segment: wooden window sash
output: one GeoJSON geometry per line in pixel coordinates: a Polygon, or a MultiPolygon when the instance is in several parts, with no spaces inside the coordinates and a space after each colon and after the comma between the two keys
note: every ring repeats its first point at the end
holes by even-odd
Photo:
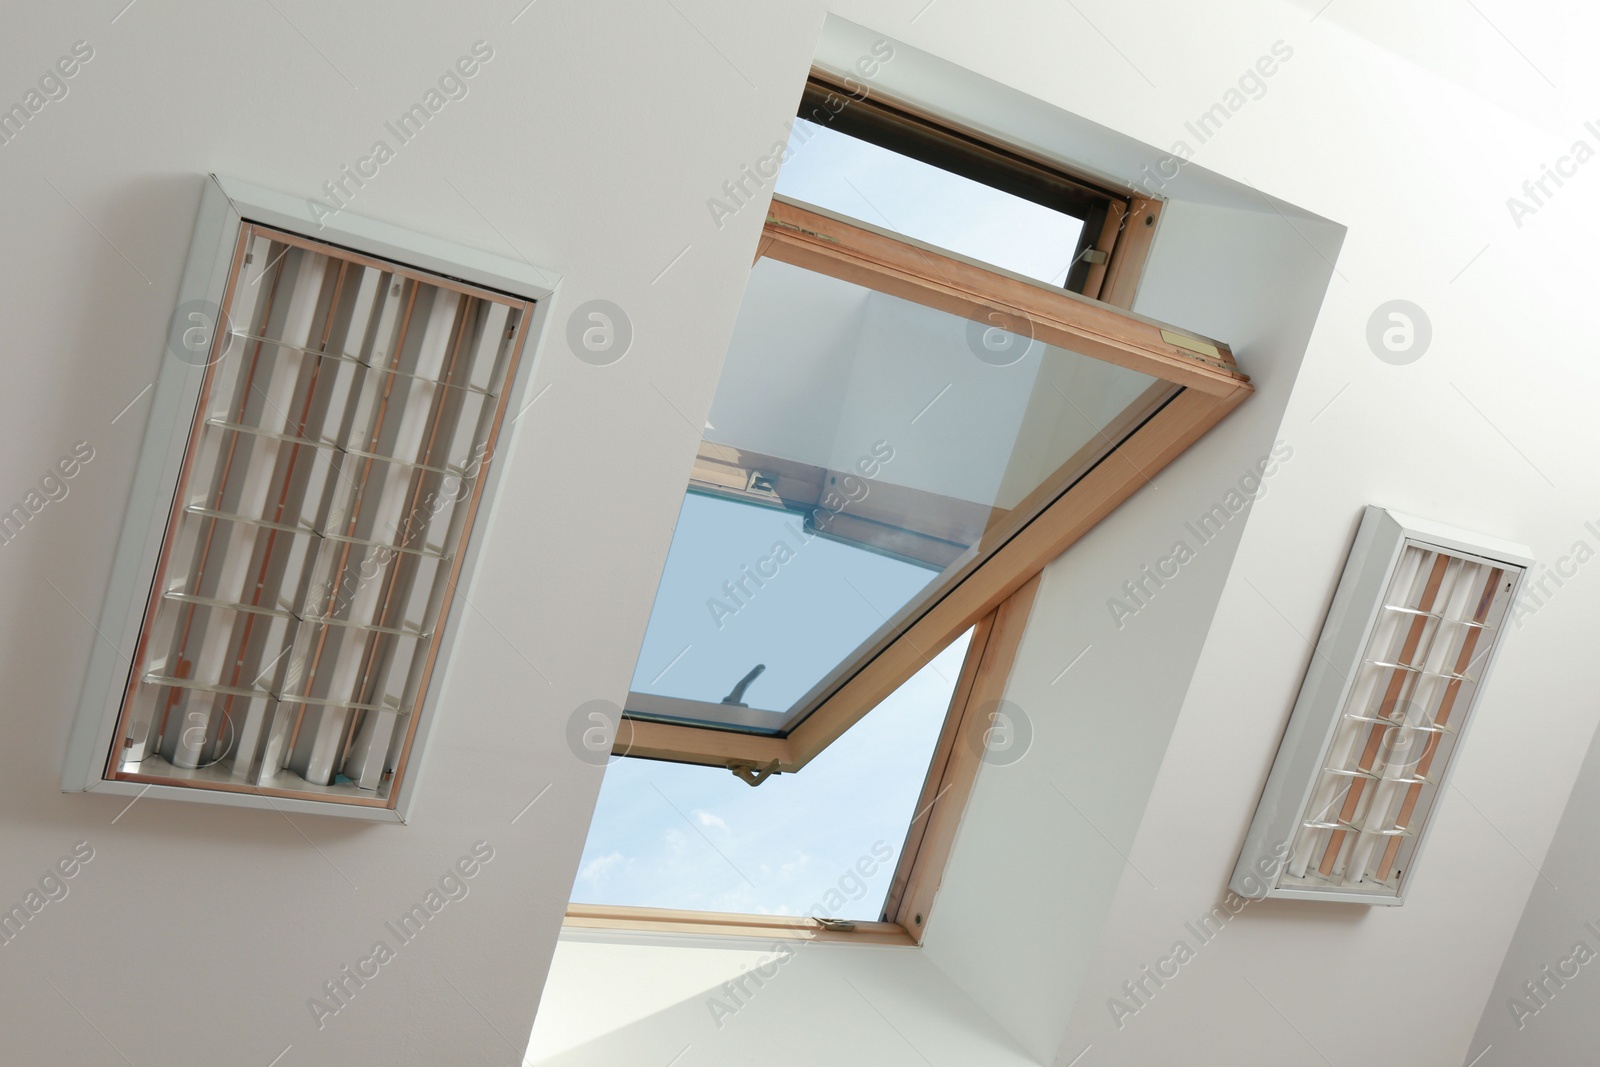
{"type": "Polygon", "coordinates": [[[1131,308],[1162,209],[1162,200],[1121,189],[1081,174],[1061,162],[1015,146],[997,144],[991,136],[916,105],[815,67],[801,101],[800,118],[827,118],[826,126],[1067,214],[1084,219],[1084,229],[1064,288],[1117,307],[1131,308]],[[847,101],[836,124],[833,109],[818,106],[829,94],[847,101]],[[1020,173],[1031,190],[1020,188],[1014,177],[1020,173]]]}
{"type": "Polygon", "coordinates": [[[563,925],[569,928],[635,933],[694,935],[721,937],[756,937],[768,940],[829,941],[904,947],[916,946],[917,940],[898,923],[859,921],[831,925],[806,916],[781,916],[573,903],[568,906],[563,925]]]}
{"type": "Polygon", "coordinates": [[[572,903],[566,910],[565,927],[616,932],[850,942],[886,946],[920,946],[954,840],[982,762],[986,710],[1002,697],[1040,584],[1037,574],[973,627],[973,633],[889,888],[881,920],[832,925],[811,918],[572,903]]]}
{"type": "MultiPolygon", "coordinates": [[[[991,527],[1000,544],[934,602],[908,613],[902,628],[871,651],[865,664],[856,656],[826,681],[826,695],[783,735],[735,732],[724,727],[630,717],[630,729],[619,732],[616,753],[733,768],[798,771],[966,629],[985,616],[1226,415],[1252,391],[1226,345],[969,261],[866,225],[774,197],[759,254],[980,322],[997,309],[1027,324],[1037,340],[1155,377],[1148,405],[1136,405],[1101,436],[1117,446],[1074,457],[1063,470],[1073,477],[1065,491],[1052,479],[1035,491],[1042,497],[1060,494],[1020,530],[991,527]]],[[[696,465],[696,475],[731,491],[763,458],[723,446],[709,446],[696,465]]],[[[820,468],[774,463],[774,493],[803,501],[824,476],[820,468]]]]}
{"type": "MultiPolygon", "coordinates": [[[[986,267],[896,235],[775,197],[754,258],[771,257],[972,319],[994,310],[1025,317],[1039,340],[1134,369],[1182,389],[1150,410],[1138,403],[1103,432],[1118,443],[980,566],[912,623],[784,737],[629,718],[618,736],[616,753],[748,770],[799,770],[968,628],[974,631],[878,923],[857,922],[842,930],[811,919],[575,904],[568,907],[566,926],[622,932],[831,941],[881,945],[919,945],[983,759],[967,735],[984,728],[983,709],[1003,695],[1045,566],[1242,402],[1253,391],[1225,345],[1112,310],[1132,307],[1163,205],[1158,198],[1110,194],[1093,242],[1087,225],[1080,246],[1105,253],[1081,263],[1080,297],[986,267]]],[[[814,506],[827,484],[827,470],[706,442],[696,459],[692,487],[746,500],[756,492],[786,505],[814,506]],[[750,474],[776,474],[769,489],[752,484],[750,474]]],[[[986,532],[1006,518],[997,514],[986,521],[986,532]]],[[[897,103],[912,118],[932,119],[897,103]]],[[[1060,491],[1048,482],[1036,492],[1060,491]]]]}
{"type": "Polygon", "coordinates": [[[1249,386],[1226,344],[910,240],[901,235],[774,196],[764,230],[762,255],[969,319],[987,323],[992,313],[1008,314],[1040,341],[1218,396],[1249,386]]]}

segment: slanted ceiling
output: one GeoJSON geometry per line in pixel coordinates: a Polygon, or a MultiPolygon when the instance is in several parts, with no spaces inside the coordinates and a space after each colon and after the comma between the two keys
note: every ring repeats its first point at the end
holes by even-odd
{"type": "MultiPolygon", "coordinates": [[[[0,665],[13,709],[0,759],[6,901],[30,913],[0,950],[9,1055],[18,1062],[205,1063],[227,1054],[261,1064],[494,1062],[520,1055],[542,993],[592,1034],[620,1035],[639,1062],[770,1063],[1072,1062],[1236,1062],[1370,1056],[1370,1033],[1350,1019],[1395,1019],[1392,987],[1413,990],[1385,1050],[1407,1064],[1460,1064],[1578,770],[1600,711],[1588,690],[1586,622],[1600,612],[1600,589],[1581,570],[1510,634],[1407,905],[1380,914],[1273,902],[1248,907],[1118,1028],[1106,1003],[1219,901],[1361,506],[1373,502],[1530,544],[1543,559],[1571,552],[1600,488],[1589,456],[1596,369],[1587,352],[1594,211],[1580,177],[1515,226],[1504,202],[1585,134],[1587,14],[1433,4],[1425,36],[1465,42],[1476,94],[1346,29],[1389,17],[1379,4],[1249,0],[1233,5],[890,4],[851,0],[831,9],[979,77],[967,97],[992,127],[1026,96],[1164,151],[1188,144],[1189,209],[1168,214],[1139,309],[1228,340],[1261,391],[1253,402],[1048,574],[1011,696],[1035,718],[1037,746],[1010,777],[983,775],[922,954],[813,953],[720,1030],[703,1008],[716,968],[566,966],[544,987],[601,772],[568,751],[567,718],[588,699],[622,700],[762,221],[759,206],[714,223],[705,201],[781,138],[823,30],[824,5],[469,3],[327,8],[283,0],[274,5],[17,9],[0,44],[0,101],[20,103],[80,40],[94,52],[0,149],[6,203],[0,311],[13,355],[0,405],[0,502],[29,514],[0,546],[0,665]],[[486,516],[484,549],[410,826],[377,827],[214,807],[58,794],[57,775],[117,536],[202,180],[212,170],[312,198],[383,140],[392,152],[345,208],[550,267],[565,278],[535,360],[532,405],[505,444],[506,488],[486,516]],[[1104,605],[1280,440],[1293,448],[1253,505],[1119,630],[1104,605]],[[634,329],[628,354],[607,367],[575,359],[564,338],[572,311],[597,298],[623,307],[634,329]],[[1395,298],[1422,305],[1433,324],[1432,348],[1404,367],[1378,360],[1364,340],[1373,310],[1395,298]],[[1185,134],[1281,39],[1294,53],[1204,144],[1185,134]],[[382,940],[394,957],[335,1002],[327,988],[382,940]],[[443,104],[403,143],[385,126],[436,91],[443,104]],[[414,938],[387,930],[431,892],[442,902],[414,938]],[[441,81],[481,42],[493,54],[447,96],[441,81]],[[1281,253],[1213,258],[1229,237],[1281,253]],[[439,888],[463,858],[477,862],[463,893],[439,888]],[[44,481],[68,455],[80,459],[72,479],[44,481]]],[[[1076,134],[1016,107],[1027,140],[1071,156],[1076,134]]],[[[1580,1052],[1527,1045],[1504,1062],[1579,1062],[1580,1052]]],[[[579,1041],[552,1063],[619,1063],[579,1041]]],[[[937,65],[905,77],[935,98],[937,65]]],[[[1094,161],[1105,172],[1132,158],[1125,146],[1094,161]]]]}

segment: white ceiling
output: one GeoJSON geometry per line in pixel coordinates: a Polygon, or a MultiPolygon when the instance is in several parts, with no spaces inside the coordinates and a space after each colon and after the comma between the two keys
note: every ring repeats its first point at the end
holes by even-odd
{"type": "MultiPolygon", "coordinates": [[[[1129,1064],[1366,1058],[1377,1019],[1397,1063],[1462,1064],[1600,715],[1587,670],[1600,584],[1584,571],[1509,638],[1404,908],[1254,904],[1119,1031],[1105,1004],[1220,898],[1361,505],[1377,503],[1532,545],[1542,560],[1565,553],[1594,515],[1592,304],[1593,177],[1584,171],[1519,229],[1504,202],[1586,132],[1595,74],[1569,57],[1596,30],[1588,11],[1440,4],[1427,24],[1398,23],[1380,45],[1348,28],[1389,5],[1343,0],[1315,21],[1307,4],[1260,0],[1223,5],[850,0],[831,9],[910,46],[884,73],[1037,145],[1115,172],[1165,151],[1278,39],[1295,53],[1184,172],[1139,308],[1231,342],[1261,393],[1049,571],[1010,695],[1034,716],[1037,748],[1019,765],[982,777],[924,951],[819,950],[720,1031],[703,1009],[707,984],[740,965],[685,946],[556,942],[600,775],[567,751],[566,719],[585,700],[623,698],[762,220],[753,209],[715,227],[704,202],[780,137],[813,56],[854,40],[816,4],[498,2],[328,7],[297,0],[224,6],[115,2],[98,8],[19,6],[0,41],[0,100],[15,100],[80,39],[95,55],[0,155],[7,389],[0,396],[0,506],[9,507],[80,440],[96,450],[86,469],[0,553],[0,662],[9,692],[0,757],[0,902],[18,902],[80,840],[95,856],[0,954],[8,1056],[20,1063],[514,1063],[544,991],[563,1027],[561,1064],[770,1062],[989,1063],[1129,1064]],[[350,210],[548,267],[563,276],[531,385],[550,389],[518,423],[420,785],[414,823],[402,828],[184,804],[58,794],[57,776],[143,428],[142,389],[155,377],[204,173],[216,171],[308,198],[355,160],[478,39],[495,56],[357,195],[350,210]],[[1119,631],[1103,604],[1279,438],[1295,449],[1252,512],[1119,631]],[[470,889],[319,1029],[307,1003],[480,839],[495,852],[470,889]],[[596,297],[625,308],[636,338],[620,363],[594,368],[565,349],[565,317],[596,297]],[[1399,297],[1424,306],[1435,327],[1432,349],[1409,367],[1379,362],[1363,339],[1373,309],[1399,297]],[[1460,41],[1477,86],[1404,58],[1434,36],[1460,41]],[[941,81],[913,49],[982,77],[941,81]]],[[[1529,1028],[1500,1062],[1577,1062],[1529,1028]]]]}

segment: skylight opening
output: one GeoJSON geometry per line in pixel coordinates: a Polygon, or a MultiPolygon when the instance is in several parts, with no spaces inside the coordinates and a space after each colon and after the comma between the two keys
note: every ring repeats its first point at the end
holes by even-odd
{"type": "Polygon", "coordinates": [[[1106,193],[1015,152],[863,98],[812,123],[806,108],[828,85],[814,79],[792,136],[690,476],[635,669],[605,780],[567,918],[573,926],[864,939],[877,944],[919,943],[966,800],[1000,730],[996,718],[1043,568],[1251,392],[1226,346],[1120,312],[1132,299],[1158,211],[1151,202],[1106,193]]]}

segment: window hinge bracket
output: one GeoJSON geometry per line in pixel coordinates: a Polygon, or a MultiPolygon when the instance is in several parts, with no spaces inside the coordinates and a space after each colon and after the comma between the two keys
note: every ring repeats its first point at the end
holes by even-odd
{"type": "Polygon", "coordinates": [[[1222,353],[1212,344],[1170,330],[1162,329],[1160,333],[1163,340],[1176,347],[1207,358],[1214,361],[1219,361],[1222,353]]]}
{"type": "Polygon", "coordinates": [[[1162,339],[1195,361],[1239,375],[1237,366],[1225,358],[1220,350],[1214,344],[1164,329],[1160,331],[1162,339]]]}
{"type": "Polygon", "coordinates": [[[777,216],[769,214],[766,221],[767,225],[786,230],[827,242],[838,243],[838,238],[802,227],[796,224],[781,220],[777,216]]]}
{"type": "Polygon", "coordinates": [[[776,488],[778,474],[754,470],[749,470],[746,477],[746,492],[777,499],[778,495],[776,488]]]}
{"type": "Polygon", "coordinates": [[[779,772],[779,760],[775,758],[765,765],[759,765],[751,761],[739,760],[730,760],[727,764],[728,769],[735,775],[752,787],[758,786],[769,777],[779,772]]]}

